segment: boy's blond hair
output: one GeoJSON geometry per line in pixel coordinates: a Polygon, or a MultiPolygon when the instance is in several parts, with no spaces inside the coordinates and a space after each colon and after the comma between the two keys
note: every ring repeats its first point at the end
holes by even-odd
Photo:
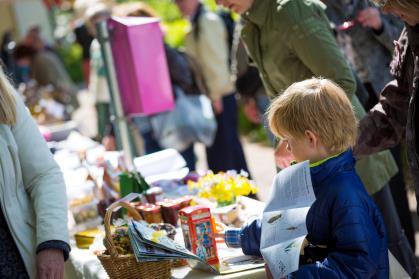
{"type": "Polygon", "coordinates": [[[306,130],[310,130],[319,137],[320,142],[332,153],[338,153],[344,151],[355,144],[357,136],[357,121],[351,103],[345,94],[343,89],[330,80],[318,78],[314,78],[292,84],[285,92],[273,101],[267,113],[270,128],[277,137],[283,137],[284,133],[296,138],[300,138],[304,136],[306,130]]]}

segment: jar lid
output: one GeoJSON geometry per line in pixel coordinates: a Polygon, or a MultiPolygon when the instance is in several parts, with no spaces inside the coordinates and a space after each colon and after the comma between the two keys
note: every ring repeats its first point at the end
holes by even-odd
{"type": "Polygon", "coordinates": [[[162,194],[163,192],[162,188],[158,187],[153,187],[151,188],[146,191],[146,195],[154,195],[152,194],[157,195],[162,194]]]}
{"type": "Polygon", "coordinates": [[[144,212],[148,212],[155,213],[160,212],[161,207],[158,205],[153,205],[149,207],[145,207],[143,210],[144,212]]]}

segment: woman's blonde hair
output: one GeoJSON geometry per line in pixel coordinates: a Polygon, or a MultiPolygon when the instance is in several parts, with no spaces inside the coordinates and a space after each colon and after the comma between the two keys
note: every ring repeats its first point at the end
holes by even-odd
{"type": "Polygon", "coordinates": [[[0,124],[14,125],[16,123],[17,119],[16,105],[16,101],[12,93],[14,89],[6,76],[1,66],[0,67],[0,124]]]}
{"type": "Polygon", "coordinates": [[[357,136],[357,121],[352,106],[343,89],[330,80],[318,78],[313,78],[300,82],[294,83],[281,95],[273,101],[267,113],[270,128],[277,137],[283,137],[284,133],[292,136],[296,138],[302,138],[308,129],[318,136],[320,141],[330,152],[335,153],[342,152],[355,144],[357,136]]]}

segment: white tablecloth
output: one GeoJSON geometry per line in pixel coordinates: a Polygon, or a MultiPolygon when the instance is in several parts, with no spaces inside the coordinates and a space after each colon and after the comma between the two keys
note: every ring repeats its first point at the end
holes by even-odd
{"type": "MultiPolygon", "coordinates": [[[[70,257],[66,264],[65,271],[65,279],[103,279],[108,278],[99,260],[87,250],[80,249],[73,247],[70,257]]],[[[266,278],[265,270],[262,268],[225,275],[216,275],[197,270],[192,270],[190,267],[172,268],[172,279],[179,279],[183,278],[188,279],[216,279],[239,278],[244,279],[248,278],[255,279],[259,279],[266,278]]]]}
{"type": "MultiPolygon", "coordinates": [[[[73,245],[69,260],[67,261],[65,271],[65,278],[70,279],[82,278],[87,279],[101,279],[108,278],[106,273],[97,257],[88,250],[83,249],[79,249],[74,245],[73,245]]],[[[176,268],[172,269],[172,279],[178,279],[185,278],[190,279],[194,278],[205,279],[213,278],[218,279],[237,278],[244,279],[249,278],[253,279],[266,278],[265,272],[264,268],[255,269],[231,274],[225,275],[216,275],[197,270],[193,270],[188,267],[183,267],[181,268],[176,268]]],[[[264,203],[248,198],[241,198],[241,202],[245,207],[244,211],[247,217],[254,215],[260,215],[263,211],[264,203]]],[[[219,248],[219,252],[230,257],[230,252],[222,250],[226,248],[225,244],[217,245],[219,248]]],[[[177,235],[181,237],[181,232],[177,235]]]]}

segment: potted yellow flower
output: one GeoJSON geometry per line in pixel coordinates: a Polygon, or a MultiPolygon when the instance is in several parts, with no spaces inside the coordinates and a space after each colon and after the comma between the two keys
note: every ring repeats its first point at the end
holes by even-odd
{"type": "Polygon", "coordinates": [[[191,190],[197,189],[199,197],[213,201],[217,203],[217,208],[214,213],[226,224],[233,223],[237,218],[239,208],[236,203],[239,196],[245,196],[257,193],[257,188],[252,181],[248,179],[248,174],[243,171],[239,173],[235,171],[221,172],[214,174],[211,170],[207,174],[199,178],[197,182],[189,181],[188,185],[191,190]]]}

